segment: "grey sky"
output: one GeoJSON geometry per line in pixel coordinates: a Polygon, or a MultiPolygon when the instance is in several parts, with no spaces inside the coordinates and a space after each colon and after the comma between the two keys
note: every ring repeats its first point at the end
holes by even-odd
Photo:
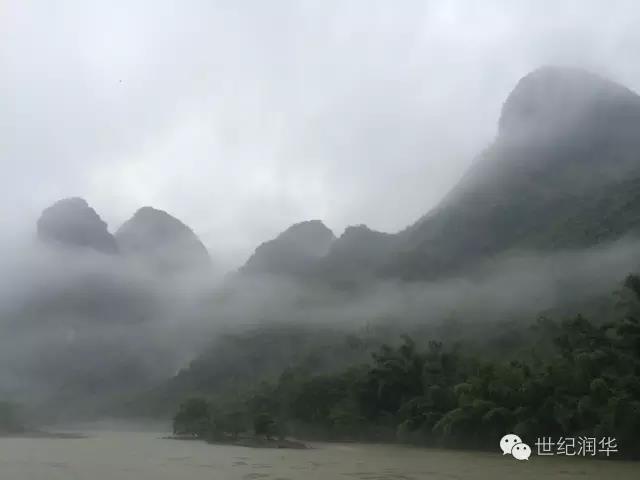
{"type": "Polygon", "coordinates": [[[320,217],[338,236],[347,225],[365,223],[376,230],[395,231],[416,220],[440,199],[494,134],[501,103],[519,78],[538,66],[551,63],[585,67],[639,90],[640,7],[633,1],[373,1],[195,1],[47,1],[8,0],[0,4],[0,88],[4,98],[0,111],[2,178],[0,197],[1,233],[28,232],[41,209],[61,197],[84,196],[114,230],[140,206],[148,205],[167,210],[191,226],[201,237],[217,260],[229,266],[242,261],[256,245],[297,221],[320,217]]]}

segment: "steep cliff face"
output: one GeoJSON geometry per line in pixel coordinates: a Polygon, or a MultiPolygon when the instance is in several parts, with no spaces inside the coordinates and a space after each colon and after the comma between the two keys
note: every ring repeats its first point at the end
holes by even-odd
{"type": "Polygon", "coordinates": [[[151,207],[143,207],[136,212],[133,217],[124,223],[118,230],[115,235],[119,248],[123,254],[142,263],[155,270],[167,273],[207,270],[211,268],[211,261],[206,248],[194,232],[186,225],[176,218],[165,212],[151,207]]]}
{"type": "Polygon", "coordinates": [[[37,223],[37,233],[40,240],[47,243],[60,246],[88,248],[99,252],[112,254],[117,253],[118,249],[115,238],[109,232],[106,224],[84,199],[76,197],[60,200],[43,211],[37,223]]]}

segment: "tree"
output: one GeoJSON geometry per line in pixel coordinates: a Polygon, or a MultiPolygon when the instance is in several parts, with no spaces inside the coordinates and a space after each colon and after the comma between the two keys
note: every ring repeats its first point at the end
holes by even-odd
{"type": "Polygon", "coordinates": [[[203,439],[210,431],[212,426],[212,421],[209,402],[203,398],[190,398],[181,404],[178,411],[175,416],[173,422],[173,430],[175,435],[182,435],[186,434],[195,436],[203,439]]]}
{"type": "Polygon", "coordinates": [[[224,426],[224,431],[232,436],[233,440],[237,438],[239,433],[245,430],[245,417],[243,412],[237,409],[232,411],[225,413],[223,418],[224,426]]]}
{"type": "Polygon", "coordinates": [[[254,433],[257,435],[264,435],[267,440],[270,440],[272,436],[276,433],[276,424],[273,418],[270,414],[265,412],[259,414],[254,417],[254,433]]]}
{"type": "Polygon", "coordinates": [[[0,401],[0,432],[7,433],[21,433],[25,428],[22,421],[18,406],[13,403],[5,401],[0,401]]]}

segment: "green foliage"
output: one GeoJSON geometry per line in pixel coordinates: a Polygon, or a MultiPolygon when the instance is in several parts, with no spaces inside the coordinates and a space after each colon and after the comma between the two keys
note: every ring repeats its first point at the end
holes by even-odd
{"type": "Polygon", "coordinates": [[[255,435],[264,436],[269,439],[275,434],[277,430],[275,421],[269,413],[264,412],[255,416],[253,420],[253,426],[255,435]]]}
{"type": "Polygon", "coordinates": [[[212,420],[209,402],[202,398],[191,398],[180,405],[180,409],[175,416],[173,422],[173,428],[174,434],[181,435],[189,434],[199,437],[203,437],[211,430],[212,420]]]}
{"type": "Polygon", "coordinates": [[[5,401],[0,401],[0,433],[18,433],[24,431],[25,428],[20,414],[19,407],[13,403],[5,401]]]}
{"type": "MultiPolygon", "coordinates": [[[[558,322],[545,319],[539,321],[531,337],[522,336],[528,344],[543,346],[543,356],[533,352],[516,360],[506,357],[496,360],[448,348],[440,342],[429,342],[422,350],[406,335],[397,346],[383,345],[373,353],[370,363],[331,373],[316,374],[303,367],[286,369],[275,382],[264,382],[244,398],[242,413],[235,402],[234,421],[220,426],[213,418],[227,418],[231,411],[222,407],[219,413],[204,401],[190,400],[182,405],[174,421],[175,430],[201,435],[201,427],[206,424],[211,431],[239,431],[243,418],[251,418],[255,435],[283,435],[285,426],[295,435],[328,439],[391,439],[435,445],[477,448],[494,448],[497,439],[507,432],[514,432],[529,439],[545,436],[615,436],[623,453],[640,457],[640,320],[638,306],[627,297],[625,310],[609,322],[595,323],[580,315],[558,322]]],[[[636,299],[640,299],[640,278],[632,276],[624,283],[636,299]]]]}

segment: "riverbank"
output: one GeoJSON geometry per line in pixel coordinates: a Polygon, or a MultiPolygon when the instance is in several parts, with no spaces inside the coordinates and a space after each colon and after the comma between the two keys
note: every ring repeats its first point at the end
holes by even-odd
{"type": "Polygon", "coordinates": [[[161,438],[166,439],[188,441],[204,441],[207,443],[215,445],[224,445],[245,447],[254,448],[289,449],[308,449],[310,447],[304,443],[294,440],[288,439],[268,439],[263,437],[247,436],[243,437],[211,440],[211,439],[206,440],[192,435],[171,435],[161,438]]]}

